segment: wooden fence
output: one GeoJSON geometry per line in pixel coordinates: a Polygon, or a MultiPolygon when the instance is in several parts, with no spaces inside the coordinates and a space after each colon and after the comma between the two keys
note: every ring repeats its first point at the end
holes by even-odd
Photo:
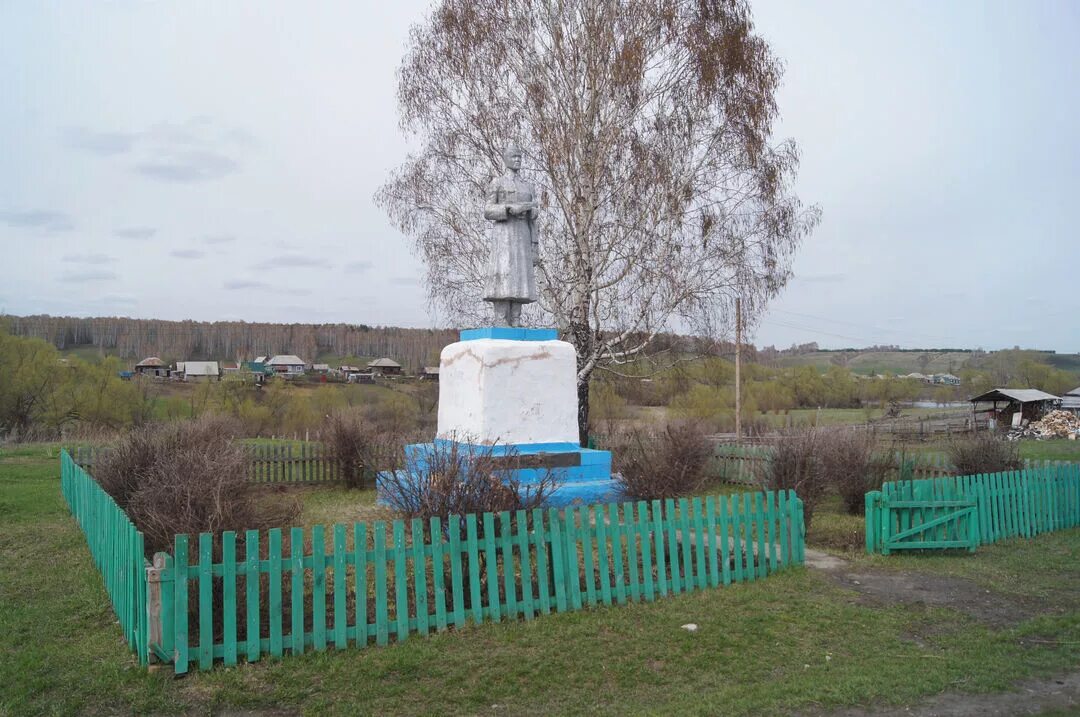
{"type": "MultiPolygon", "coordinates": [[[[328,449],[323,444],[309,443],[294,444],[250,444],[246,446],[250,459],[250,479],[257,482],[294,484],[331,483],[343,480],[338,462],[331,457],[328,449]]],[[[78,446],[68,449],[77,464],[91,469],[95,462],[111,449],[103,446],[78,446]]]]}
{"type": "Polygon", "coordinates": [[[869,553],[887,553],[898,547],[896,536],[913,537],[918,532],[918,542],[949,544],[911,547],[959,547],[953,543],[964,540],[965,524],[963,520],[951,521],[949,517],[969,505],[973,506],[974,524],[970,526],[971,547],[1013,537],[1031,537],[1045,532],[1080,526],[1080,464],[1045,463],[1041,466],[1020,471],[886,483],[881,490],[866,495],[866,546],[869,553]]]}
{"type": "MultiPolygon", "coordinates": [[[[757,485],[757,476],[770,454],[771,447],[766,445],[748,445],[733,444],[717,446],[714,458],[716,467],[714,472],[722,481],[747,485],[757,485]]],[[[922,480],[956,475],[948,456],[942,452],[910,452],[896,451],[893,455],[894,472],[897,480],[922,480]]],[[[1063,461],[1023,459],[1024,470],[1035,470],[1073,464],[1063,461]]]]}
{"type": "Polygon", "coordinates": [[[160,586],[162,623],[153,650],[160,658],[174,662],[176,673],[270,656],[405,640],[411,632],[423,635],[472,622],[524,619],[591,606],[653,600],[663,596],[763,578],[787,566],[802,563],[804,552],[803,504],[793,492],[767,493],[605,505],[465,516],[460,518],[384,522],[244,533],[200,534],[192,546],[187,536],[177,536],[173,554],[157,553],[154,563],[160,586]]]}
{"type": "Polygon", "coordinates": [[[61,491],[73,515],[83,531],[94,563],[100,573],[125,639],[142,664],[147,664],[149,645],[146,572],[149,565],[145,558],[144,538],[126,514],[86,471],[75,462],[67,451],[61,451],[61,491]]]}

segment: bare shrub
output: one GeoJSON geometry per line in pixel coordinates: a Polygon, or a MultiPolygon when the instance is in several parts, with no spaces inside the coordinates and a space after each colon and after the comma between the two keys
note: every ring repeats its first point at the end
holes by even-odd
{"type": "Polygon", "coordinates": [[[673,423],[656,432],[633,429],[612,439],[614,477],[625,497],[634,500],[647,500],[673,498],[689,495],[701,489],[707,478],[706,469],[713,453],[713,447],[699,426],[691,423],[673,423]]]}
{"type": "Polygon", "coordinates": [[[892,460],[886,455],[875,455],[876,437],[873,431],[847,428],[818,431],[817,448],[826,475],[841,497],[845,511],[853,515],[859,515],[865,512],[865,494],[869,491],[879,489],[892,467],[892,460]]]}
{"type": "Polygon", "coordinates": [[[1020,457],[1018,444],[988,433],[978,433],[966,438],[953,439],[946,449],[954,471],[958,475],[969,475],[1018,470],[1024,466],[1020,457]]]}
{"type": "Polygon", "coordinates": [[[154,425],[134,430],[101,458],[93,471],[94,477],[125,511],[144,535],[147,551],[171,550],[175,535],[209,532],[219,535],[221,531],[270,528],[287,523],[299,514],[300,503],[277,493],[270,499],[249,481],[249,457],[245,448],[232,440],[234,426],[230,420],[219,417],[205,417],[196,420],[154,425]]]}
{"type": "Polygon", "coordinates": [[[513,476],[512,469],[520,465],[520,459],[512,452],[506,455],[494,455],[495,446],[479,446],[451,440],[436,442],[429,453],[405,461],[400,469],[384,473],[380,479],[380,496],[391,508],[409,518],[429,518],[437,516],[445,520],[448,516],[475,513],[527,510],[542,506],[561,482],[556,471],[549,471],[537,481],[523,482],[513,476]]]}
{"type": "Polygon", "coordinates": [[[804,504],[805,523],[809,528],[816,505],[825,492],[828,484],[828,476],[819,449],[821,433],[817,428],[791,430],[780,435],[766,459],[758,463],[759,482],[765,490],[784,490],[793,489],[804,504]]]}
{"type": "Polygon", "coordinates": [[[403,441],[399,434],[378,428],[373,424],[365,420],[361,413],[353,410],[344,410],[330,415],[322,432],[322,438],[329,451],[331,459],[336,462],[346,486],[350,488],[373,487],[379,471],[397,468],[400,461],[395,460],[403,441]]]}

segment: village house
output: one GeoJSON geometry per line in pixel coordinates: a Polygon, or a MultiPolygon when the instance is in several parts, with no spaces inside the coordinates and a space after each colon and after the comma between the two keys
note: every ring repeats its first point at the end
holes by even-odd
{"type": "Polygon", "coordinates": [[[306,363],[301,359],[294,355],[275,355],[264,363],[273,370],[274,374],[286,378],[291,378],[303,376],[306,370],[306,363]]]}
{"type": "Polygon", "coordinates": [[[436,366],[425,366],[418,377],[422,380],[435,381],[439,380],[440,367],[436,366]]]}
{"type": "Polygon", "coordinates": [[[149,376],[161,378],[165,378],[169,376],[171,372],[170,368],[158,357],[154,356],[145,358],[134,366],[134,373],[138,375],[149,376]]]}
{"type": "Polygon", "coordinates": [[[1080,387],[1077,387],[1062,396],[1062,401],[1061,408],[1075,414],[1080,415],[1080,387]]]}
{"type": "Polygon", "coordinates": [[[933,384],[938,385],[942,385],[959,386],[961,383],[961,379],[954,375],[947,373],[942,374],[936,374],[930,377],[933,384]]]}
{"type": "Polygon", "coordinates": [[[220,380],[221,372],[218,361],[187,361],[177,363],[176,375],[182,380],[187,381],[196,381],[201,380],[205,381],[216,380],[220,380]]]}
{"type": "Polygon", "coordinates": [[[368,363],[368,368],[371,373],[381,376],[394,376],[402,374],[402,365],[395,361],[389,358],[380,358],[368,363]]]}

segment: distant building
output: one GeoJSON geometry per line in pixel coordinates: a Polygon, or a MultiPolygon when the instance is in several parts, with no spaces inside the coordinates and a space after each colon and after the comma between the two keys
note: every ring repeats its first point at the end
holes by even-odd
{"type": "Polygon", "coordinates": [[[159,358],[154,356],[145,358],[134,367],[134,374],[164,378],[169,376],[171,372],[170,368],[159,358]]]}
{"type": "Polygon", "coordinates": [[[388,358],[380,358],[368,363],[368,370],[374,374],[383,376],[394,375],[400,375],[402,372],[402,365],[388,358]]]}
{"type": "Polygon", "coordinates": [[[329,373],[331,369],[329,364],[321,363],[316,363],[318,364],[313,364],[312,368],[313,372],[324,374],[329,373]]]}
{"type": "Polygon", "coordinates": [[[420,374],[420,379],[423,380],[438,381],[439,379],[440,367],[436,366],[432,367],[428,366],[423,368],[420,374]]]}
{"type": "Polygon", "coordinates": [[[220,380],[221,372],[219,363],[215,361],[185,361],[177,364],[177,371],[183,381],[202,380],[206,381],[215,380],[220,380]]]}
{"type": "Polygon", "coordinates": [[[275,375],[282,376],[286,378],[296,377],[304,375],[306,368],[306,363],[301,359],[294,355],[276,355],[264,363],[272,369],[275,375]]]}
{"type": "Polygon", "coordinates": [[[969,399],[977,423],[981,414],[992,421],[991,426],[1007,428],[1014,425],[1021,426],[1040,419],[1043,415],[1061,403],[1061,398],[1036,389],[996,388],[969,399]]]}
{"type": "Polygon", "coordinates": [[[918,372],[914,372],[901,377],[901,378],[915,380],[927,383],[931,382],[931,377],[918,372]]]}
{"type": "Polygon", "coordinates": [[[959,386],[961,383],[961,379],[954,375],[947,373],[943,374],[938,374],[931,376],[931,383],[938,385],[942,385],[959,386]]]}
{"type": "Polygon", "coordinates": [[[1080,386],[1063,395],[1061,407],[1063,410],[1067,410],[1075,414],[1080,414],[1080,386]]]}

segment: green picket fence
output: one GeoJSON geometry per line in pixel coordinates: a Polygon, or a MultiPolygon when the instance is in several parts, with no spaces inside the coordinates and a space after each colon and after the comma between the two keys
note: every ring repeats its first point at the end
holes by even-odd
{"type": "Polygon", "coordinates": [[[137,655],[141,664],[147,664],[149,652],[146,569],[148,565],[144,555],[144,538],[126,514],[86,471],[76,463],[67,451],[63,449],[60,456],[62,493],[73,515],[83,531],[94,563],[100,574],[127,643],[137,655]]]}
{"type": "Polygon", "coordinates": [[[596,605],[622,604],[762,578],[804,559],[803,503],[790,491],[701,498],[484,514],[441,520],[324,526],[220,534],[203,533],[190,545],[188,536],[177,535],[173,553],[154,556],[161,604],[152,608],[162,623],[151,627],[160,642],[152,646],[155,655],[173,661],[176,673],[270,656],[405,640],[410,633],[423,635],[470,623],[522,619],[596,605]]]}
{"type": "Polygon", "coordinates": [[[932,544],[917,547],[957,547],[966,542],[971,548],[1013,537],[1031,537],[1046,532],[1080,526],[1080,464],[1047,463],[1037,467],[1020,471],[884,483],[882,490],[868,493],[866,497],[866,548],[869,553],[887,553],[900,547],[894,537],[920,532],[919,541],[932,544]]]}
{"type": "MultiPolygon", "coordinates": [[[[331,457],[328,449],[319,443],[281,444],[250,444],[245,446],[249,457],[249,479],[255,482],[270,483],[333,483],[343,480],[338,463],[331,457]]],[[[92,468],[96,461],[110,450],[107,446],[76,446],[68,449],[77,464],[86,468],[92,468]]]]}

